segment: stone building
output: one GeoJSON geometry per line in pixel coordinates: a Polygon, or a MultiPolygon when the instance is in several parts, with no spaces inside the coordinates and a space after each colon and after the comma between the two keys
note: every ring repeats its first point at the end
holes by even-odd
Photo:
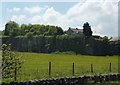
{"type": "Polygon", "coordinates": [[[69,27],[69,28],[66,32],[66,34],[76,37],[83,37],[84,33],[83,35],[83,29],[73,28],[69,27]]]}

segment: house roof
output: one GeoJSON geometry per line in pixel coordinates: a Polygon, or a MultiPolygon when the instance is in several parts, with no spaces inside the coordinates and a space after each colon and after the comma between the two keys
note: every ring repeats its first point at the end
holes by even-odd
{"type": "Polygon", "coordinates": [[[71,30],[76,33],[82,33],[83,31],[83,29],[73,28],[69,28],[69,30],[71,30]]]}

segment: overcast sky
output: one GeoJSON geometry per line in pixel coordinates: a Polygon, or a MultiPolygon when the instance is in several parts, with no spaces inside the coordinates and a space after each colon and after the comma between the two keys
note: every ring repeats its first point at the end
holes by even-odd
{"type": "MultiPolygon", "coordinates": [[[[3,30],[4,28],[5,23],[11,20],[14,21],[15,21],[19,24],[24,24],[22,23],[29,24],[29,23],[36,24],[45,24],[61,26],[64,30],[66,30],[70,27],[75,27],[82,28],[82,27],[85,22],[89,22],[92,28],[94,34],[98,34],[104,36],[110,36],[110,37],[114,36],[118,36],[118,0],[99,0],[101,1],[95,0],[80,0],[80,2],[62,2],[64,1],[58,2],[54,2],[56,0],[52,0],[54,1],[52,2],[45,2],[38,0],[31,0],[29,0],[33,2],[25,2],[25,0],[19,0],[22,2],[15,2],[15,0],[3,0],[2,5],[2,9],[0,6],[0,8],[2,12],[2,17],[0,17],[0,20],[2,20],[2,24],[0,24],[0,30],[3,30]]],[[[60,0],[57,0],[58,1],[60,0]]]]}

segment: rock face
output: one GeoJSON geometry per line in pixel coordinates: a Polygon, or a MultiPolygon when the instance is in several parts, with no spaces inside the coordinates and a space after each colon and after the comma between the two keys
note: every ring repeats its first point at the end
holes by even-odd
{"type": "Polygon", "coordinates": [[[119,79],[120,81],[120,74],[99,74],[101,75],[87,76],[81,76],[76,78],[72,77],[74,78],[63,78],[55,79],[41,80],[37,80],[25,82],[12,82],[8,84],[6,83],[2,83],[2,85],[82,85],[92,83],[103,83],[111,81],[116,81],[116,83],[119,79]]]}

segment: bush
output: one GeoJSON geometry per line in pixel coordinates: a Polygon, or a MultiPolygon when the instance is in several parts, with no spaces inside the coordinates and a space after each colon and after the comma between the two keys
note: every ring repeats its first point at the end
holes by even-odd
{"type": "Polygon", "coordinates": [[[20,70],[22,64],[21,57],[22,56],[16,56],[15,51],[14,53],[11,49],[11,45],[9,44],[10,45],[3,44],[2,47],[2,64],[0,68],[2,69],[2,75],[3,79],[7,80],[5,79],[9,80],[10,79],[11,80],[12,79],[16,80],[17,71],[20,70]]]}

